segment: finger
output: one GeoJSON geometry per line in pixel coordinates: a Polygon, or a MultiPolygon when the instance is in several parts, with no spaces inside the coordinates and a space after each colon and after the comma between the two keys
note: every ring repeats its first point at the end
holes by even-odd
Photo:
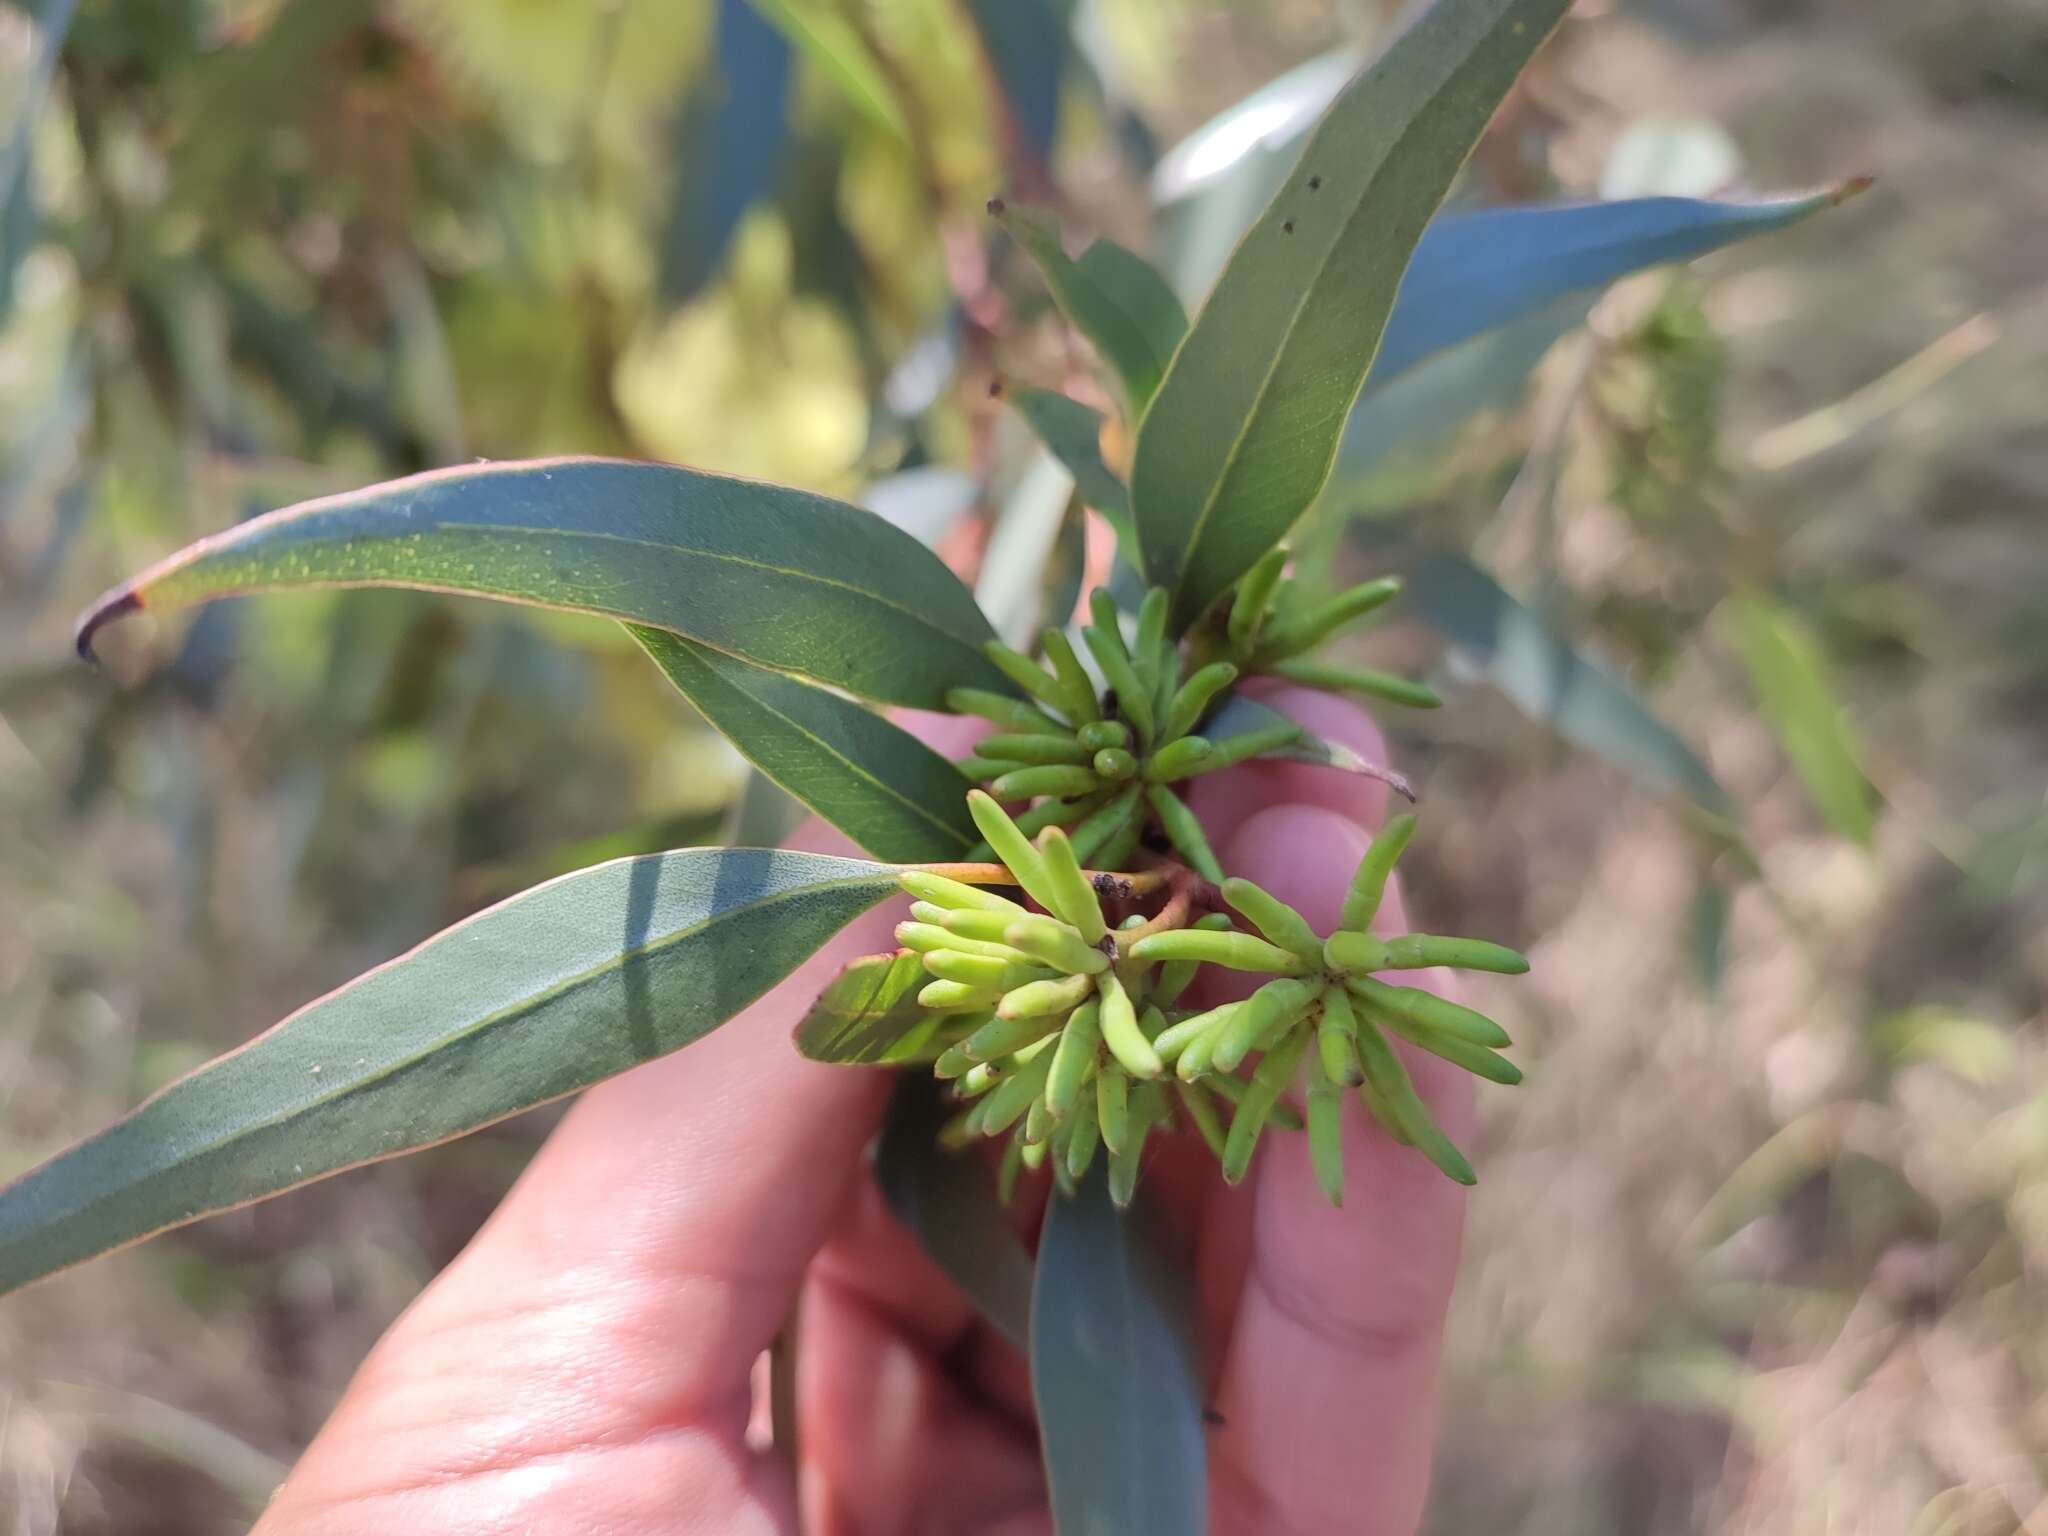
{"type": "MultiPolygon", "coordinates": [[[[1259,1155],[1249,1188],[1249,1243],[1216,1404],[1226,1423],[1216,1438],[1216,1492],[1219,1530],[1342,1529],[1375,1533],[1413,1530],[1426,1491],[1443,1314],[1455,1272],[1463,1192],[1412,1150],[1393,1143],[1353,1103],[1345,1122],[1346,1204],[1332,1211],[1315,1181],[1303,1136],[1272,1135],[1259,1155]]],[[[1225,841],[1224,864],[1295,905],[1322,932],[1334,929],[1351,873],[1370,840],[1359,821],[1327,805],[1294,802],[1257,810],[1239,820],[1225,841]]],[[[1431,1058],[1408,1057],[1418,1088],[1454,1139],[1470,1122],[1470,1082],[1431,1058]]],[[[1344,704],[1319,703],[1316,730],[1370,756],[1383,750],[1370,723],[1344,704]]],[[[1397,884],[1382,907],[1381,927],[1406,926],[1397,884]]],[[[1279,784],[1289,788],[1312,770],[1290,769],[1279,784]]],[[[1288,701],[1289,713],[1306,714],[1303,701],[1288,701]]]]}
{"type": "MultiPolygon", "coordinates": [[[[880,912],[858,922],[752,1007],[691,1048],[591,1089],[557,1129],[487,1226],[380,1343],[272,1508],[271,1519],[296,1533],[295,1513],[320,1511],[329,1529],[480,1530],[543,1528],[674,1531],[679,1510],[707,1530],[789,1529],[794,1495],[786,1477],[745,1453],[751,1365],[792,1306],[805,1266],[844,1206],[887,1093],[883,1075],[809,1063],[790,1049],[789,1026],[841,963],[887,944],[888,916],[880,912]]],[[[845,852],[842,838],[815,835],[813,849],[845,852]]]]}

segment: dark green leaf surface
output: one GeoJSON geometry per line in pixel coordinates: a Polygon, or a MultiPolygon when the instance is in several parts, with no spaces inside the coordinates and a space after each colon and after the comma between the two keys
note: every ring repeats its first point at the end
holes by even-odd
{"type": "Polygon", "coordinates": [[[1123,483],[1102,458],[1100,440],[1103,414],[1055,390],[1017,389],[1008,397],[1043,443],[1074,479],[1076,490],[1084,503],[1102,515],[1129,548],[1132,538],[1128,493],[1123,483]]]}
{"type": "Polygon", "coordinates": [[[1055,1527],[1061,1536],[1198,1536],[1207,1529],[1207,1477],[1193,1289],[1188,1271],[1164,1252],[1143,1200],[1126,1213],[1111,1203],[1101,1162],[1070,1197],[1050,1200],[1040,1241],[1031,1312],[1031,1372],[1055,1527]]]}
{"type": "Polygon", "coordinates": [[[1858,743],[1833,692],[1818,641],[1799,619],[1760,594],[1750,593],[1732,599],[1732,633],[1766,717],[1785,752],[1830,827],[1839,835],[1867,847],[1873,833],[1874,815],[1868,784],[1860,766],[1858,743]]]}
{"type": "Polygon", "coordinates": [[[1286,532],[1319,492],[1331,469],[1341,428],[1366,378],[1412,250],[1487,121],[1525,62],[1566,11],[1570,0],[1461,0],[1436,4],[1336,101],[1268,210],[1246,234],[1168,372],[1138,434],[1131,495],[1149,580],[1173,593],[1175,626],[1184,629],[1286,532]]]}
{"type": "Polygon", "coordinates": [[[428,1146],[565,1095],[696,1040],[758,998],[849,922],[896,891],[894,868],[792,851],[692,850],[621,860],[560,878],[492,907],[309,1005],[244,1046],[171,1085],[120,1122],[0,1190],[0,1292],[172,1226],[253,1201],[346,1168],[428,1146]]]}
{"type": "Polygon", "coordinates": [[[876,1151],[876,1179],[892,1211],[983,1316],[1020,1350],[1028,1348],[1033,1282],[1032,1261],[1006,1218],[986,1162],[973,1152],[951,1153],[935,1141],[949,1113],[948,1102],[928,1075],[912,1073],[900,1077],[876,1151]]]}
{"type": "Polygon", "coordinates": [[[810,492],[664,465],[591,458],[565,458],[460,467],[427,473],[273,512],[189,547],[103,597],[80,626],[82,651],[103,624],[137,608],[167,608],[239,593],[295,586],[392,586],[470,594],[613,617],[676,633],[744,659],[892,703],[938,709],[948,688],[963,685],[1012,690],[979,649],[993,634],[967,591],[935,555],[873,513],[810,492]]]}
{"type": "Polygon", "coordinates": [[[1078,259],[1066,256],[1057,220],[1043,211],[1008,205],[997,214],[1002,226],[1016,239],[1040,269],[1057,304],[1072,324],[1090,341],[1119,380],[1132,421],[1142,417],[1187,327],[1186,314],[1166,279],[1140,257],[1112,241],[1097,238],[1078,259]]]}
{"type": "Polygon", "coordinates": [[[889,1065],[935,1061],[943,1047],[938,1043],[946,1017],[926,1011],[915,999],[919,990],[932,979],[915,952],[903,951],[864,957],[849,964],[820,995],[796,1030],[795,1043],[800,1053],[812,1060],[844,1065],[889,1065]]]}
{"type": "Polygon", "coordinates": [[[1622,682],[1587,661],[1480,568],[1459,556],[1430,556],[1411,575],[1406,595],[1414,611],[1441,634],[1525,712],[1635,775],[1661,787],[1681,790],[1711,812],[1725,815],[1729,803],[1704,763],[1622,682]]]}
{"type": "Polygon", "coordinates": [[[863,850],[881,859],[920,862],[959,858],[980,839],[965,809],[966,781],[952,763],[883,717],[842,696],[663,631],[629,625],[629,631],[681,693],[753,763],[791,795],[854,839],[863,850]]]}

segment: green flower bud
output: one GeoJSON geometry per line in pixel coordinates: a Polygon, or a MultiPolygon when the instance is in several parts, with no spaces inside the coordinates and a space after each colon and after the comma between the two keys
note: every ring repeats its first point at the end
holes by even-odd
{"type": "Polygon", "coordinates": [[[1007,1145],[998,1171],[997,1186],[999,1201],[1006,1206],[1011,1203],[1023,1168],[1027,1147],[1021,1138],[1013,1138],[1007,1145]]]}
{"type": "Polygon", "coordinates": [[[1406,849],[1416,829],[1416,817],[1406,812],[1389,820],[1373,840],[1355,872],[1340,914],[1341,929],[1363,933],[1369,929],[1382,901],[1391,872],[1406,849]]]}
{"type": "Polygon", "coordinates": [[[1300,913],[1249,880],[1234,877],[1222,883],[1221,889],[1224,900],[1273,943],[1294,953],[1307,965],[1313,966],[1321,960],[1324,946],[1320,938],[1300,913]]]}
{"type": "Polygon", "coordinates": [[[1291,1086],[1306,1043],[1306,1034],[1297,1031],[1263,1057],[1254,1073],[1251,1088],[1237,1108],[1230,1125],[1221,1166],[1225,1180],[1233,1185],[1243,1180],[1259,1138],[1281,1094],[1291,1086]]]}
{"type": "Polygon", "coordinates": [[[1016,731],[1035,733],[1058,731],[1064,728],[1060,721],[1022,700],[980,689],[962,687],[949,690],[945,696],[946,708],[956,714],[979,716],[1016,731]]]}
{"type": "Polygon", "coordinates": [[[935,977],[973,987],[1005,992],[1054,977],[1054,972],[1035,964],[1018,965],[987,956],[954,949],[944,949],[923,953],[922,960],[925,970],[935,977]]]}
{"type": "Polygon", "coordinates": [[[971,790],[967,796],[967,806],[971,817],[999,860],[1008,868],[1028,894],[1048,911],[1054,908],[1054,895],[1039,855],[1028,839],[992,796],[979,790],[971,790]]]}
{"type": "Polygon", "coordinates": [[[1076,1181],[1086,1176],[1101,1143],[1095,1094],[1088,1092],[1080,1096],[1067,1123],[1072,1127],[1067,1136],[1065,1165],[1069,1178],[1076,1181]]]}
{"type": "Polygon", "coordinates": [[[1041,635],[1041,646],[1060,686],[1063,712],[1072,720],[1083,724],[1096,721],[1099,713],[1092,680],[1080,663],[1066,634],[1057,627],[1047,627],[1041,635]]]}
{"type": "MultiPolygon", "coordinates": [[[[1253,1090],[1252,1084],[1233,1076],[1219,1074],[1203,1079],[1203,1085],[1235,1106],[1242,1107],[1253,1090]]],[[[1274,1104],[1268,1117],[1271,1124],[1285,1130],[1296,1131],[1303,1129],[1304,1122],[1300,1114],[1283,1098],[1274,1104]]]]}
{"type": "Polygon", "coordinates": [[[1089,767],[1068,765],[1045,765],[1015,769],[996,778],[989,784],[990,791],[998,800],[1025,800],[1043,795],[1064,796],[1084,794],[1098,786],[1098,779],[1089,767]]]}
{"type": "Polygon", "coordinates": [[[1089,996],[1099,978],[1083,975],[1070,975],[1028,982],[1001,995],[995,1007],[999,1017],[1012,1019],[1060,1014],[1072,1009],[1089,996]]]}
{"type": "Polygon", "coordinates": [[[983,646],[984,652],[995,665],[1028,693],[1057,710],[1063,710],[1067,705],[1058,681],[1041,667],[1020,653],[997,641],[991,641],[983,646]]]}
{"type": "Polygon", "coordinates": [[[1218,752],[1215,745],[1202,736],[1184,736],[1161,747],[1148,758],[1144,765],[1145,778],[1154,783],[1170,783],[1206,771],[1218,752]]]}
{"type": "Polygon", "coordinates": [[[1041,861],[1055,896],[1048,909],[1064,919],[1088,946],[1097,943],[1108,931],[1094,887],[1082,870],[1069,838],[1057,827],[1048,829],[1041,835],[1037,846],[1041,861]]]}
{"type": "Polygon", "coordinates": [[[982,1135],[995,1136],[1008,1129],[1022,1119],[1042,1092],[1051,1068],[1053,1052],[1040,1049],[1026,1061],[1020,1056],[1018,1069],[998,1083],[988,1097],[980,1127],[982,1135]]]}
{"type": "Polygon", "coordinates": [[[1178,1060],[1184,1050],[1204,1033],[1219,1025],[1222,1019],[1235,1012],[1242,1004],[1233,1002],[1172,1023],[1153,1039],[1153,1045],[1162,1062],[1172,1063],[1178,1060]]]}
{"type": "Polygon", "coordinates": [[[1169,840],[1187,864],[1211,883],[1220,885],[1225,876],[1194,813],[1172,790],[1162,784],[1147,785],[1146,796],[1169,840]]]}
{"type": "Polygon", "coordinates": [[[1275,587],[1279,581],[1288,557],[1288,550],[1276,547],[1261,557],[1238,583],[1227,624],[1227,634],[1233,650],[1240,655],[1249,651],[1260,629],[1275,587]]]}
{"type": "Polygon", "coordinates": [[[1158,1084],[1141,1083],[1131,1097],[1129,1123],[1121,1148],[1111,1152],[1109,1191],[1113,1203],[1120,1208],[1127,1207],[1133,1198],[1141,1164],[1142,1149],[1151,1129],[1165,1110],[1165,1100],[1158,1084]]]}
{"type": "Polygon", "coordinates": [[[1397,987],[1364,976],[1349,976],[1344,983],[1354,996],[1377,1016],[1400,1019],[1418,1029],[1437,1032],[1487,1048],[1502,1048],[1512,1043],[1509,1034],[1490,1018],[1472,1009],[1417,988],[1397,987]]]}
{"type": "Polygon", "coordinates": [[[983,782],[995,779],[1026,765],[1020,762],[983,756],[976,754],[956,760],[954,766],[966,778],[975,782],[983,782]]]}
{"type": "Polygon", "coordinates": [[[1268,726],[1231,737],[1217,744],[1215,750],[1199,771],[1205,773],[1217,771],[1275,751],[1296,741],[1304,734],[1304,728],[1295,722],[1283,720],[1268,726]]]}
{"type": "Polygon", "coordinates": [[[1468,1161],[1440,1130],[1414,1091],[1411,1080],[1392,1048],[1372,1023],[1361,1021],[1357,1037],[1362,1066],[1372,1093],[1366,1096],[1368,1107],[1390,1116],[1400,1136],[1425,1154],[1445,1174],[1461,1184],[1472,1185],[1477,1179],[1468,1161]]]}
{"type": "Polygon", "coordinates": [[[1233,970],[1284,975],[1301,974],[1309,965],[1297,954],[1249,934],[1192,928],[1165,931],[1140,939],[1131,948],[1131,958],[1147,962],[1188,961],[1217,964],[1233,970]]]}
{"type": "Polygon", "coordinates": [[[1137,618],[1133,655],[1141,669],[1153,669],[1169,651],[1166,635],[1169,606],[1168,596],[1163,588],[1153,587],[1148,590],[1141,602],[1137,618]]]}
{"type": "Polygon", "coordinates": [[[1102,1063],[1096,1077],[1097,1119],[1102,1140],[1113,1154],[1126,1144],[1129,1124],[1128,1105],[1129,1078],[1120,1065],[1113,1061],[1102,1063]]]}
{"type": "Polygon", "coordinates": [[[1341,1121],[1343,1099],[1342,1090],[1325,1080],[1311,1086],[1306,1093],[1307,1119],[1311,1164],[1319,1185],[1333,1206],[1342,1207],[1344,1180],[1341,1121]]]}
{"type": "Polygon", "coordinates": [[[1163,1073],[1164,1066],[1156,1050],[1138,1026],[1133,1003],[1113,970],[1095,979],[1101,1001],[1100,1022],[1103,1044],[1131,1076],[1147,1080],[1163,1073]]]}
{"type": "Polygon", "coordinates": [[[1271,674],[1300,684],[1328,691],[1357,693],[1392,703],[1419,708],[1438,708],[1443,700],[1431,689],[1422,683],[1372,669],[1344,667],[1296,659],[1276,663],[1268,669],[1271,674]]]}
{"type": "Polygon", "coordinates": [[[1384,942],[1368,933],[1340,929],[1323,944],[1323,959],[1331,969],[1356,973],[1368,973],[1385,967],[1388,963],[1387,950],[1384,942]]]}
{"type": "MultiPolygon", "coordinates": [[[[1027,1144],[1042,1144],[1048,1141],[1054,1128],[1055,1122],[1045,1097],[1042,1093],[1031,1102],[1027,1110],[1021,1134],[1027,1144]]],[[[1027,1166],[1034,1166],[1027,1162],[1027,1166]]]]}
{"type": "Polygon", "coordinates": [[[1213,700],[1236,680],[1239,669],[1227,662],[1216,662],[1200,668],[1188,677],[1172,695],[1161,730],[1162,738],[1170,742],[1194,730],[1208,710],[1213,700]]]}
{"type": "Polygon", "coordinates": [[[977,742],[975,750],[982,757],[1005,760],[1017,765],[1084,764],[1090,755],[1071,734],[992,733],[977,742]]]}
{"type": "Polygon", "coordinates": [[[899,884],[910,896],[938,907],[956,909],[974,908],[1022,914],[1028,909],[993,891],[959,882],[924,870],[912,869],[899,874],[899,884]]]}
{"type": "Polygon", "coordinates": [[[1440,966],[1510,975],[1526,974],[1530,967],[1525,956],[1508,947],[1476,939],[1443,937],[1410,933],[1390,940],[1386,943],[1387,959],[1384,969],[1414,969],[1440,966]]]}
{"type": "Polygon", "coordinates": [[[1224,1128],[1214,1100],[1207,1088],[1202,1084],[1175,1081],[1174,1088],[1182,1108],[1214,1155],[1220,1160],[1224,1154],[1226,1141],[1224,1128]]]}
{"type": "Polygon", "coordinates": [[[1266,628],[1258,648],[1262,661],[1289,658],[1321,642],[1339,628],[1378,609],[1397,596],[1403,586],[1399,578],[1388,577],[1358,585],[1302,613],[1296,614],[1266,628]]]}
{"type": "Polygon", "coordinates": [[[1229,1028],[1244,1006],[1242,1001],[1225,1005],[1203,1016],[1207,1025],[1176,1042],[1175,1063],[1176,1077],[1185,1082],[1192,1082],[1205,1077],[1212,1070],[1214,1051],[1224,1031],[1229,1028]]]}
{"type": "Polygon", "coordinates": [[[1301,1017],[1314,1002],[1320,990],[1314,982],[1285,977],[1260,987],[1220,1034],[1211,1059],[1216,1070],[1233,1073],[1251,1051],[1271,1036],[1284,1031],[1301,1017]]]}
{"type": "Polygon", "coordinates": [[[1110,846],[1112,840],[1135,816],[1141,792],[1137,786],[1131,786],[1118,792],[1073,829],[1071,838],[1076,858],[1085,866],[1099,860],[1104,849],[1110,846]]]}
{"type": "Polygon", "coordinates": [[[1066,974],[1094,975],[1108,968],[1110,958],[1099,949],[1082,942],[1078,933],[1067,925],[1048,918],[1036,921],[1027,918],[1011,923],[1005,931],[1009,946],[1066,974]]]}
{"type": "Polygon", "coordinates": [[[962,950],[1012,963],[1028,963],[1032,957],[1005,944],[984,942],[966,938],[946,928],[923,922],[912,921],[898,924],[894,932],[898,942],[905,948],[921,953],[943,950],[962,950]]]}
{"type": "Polygon", "coordinates": [[[942,978],[926,984],[917,995],[920,1005],[933,1012],[962,1012],[993,1008],[1002,995],[999,991],[942,978]]]}
{"type": "Polygon", "coordinates": [[[1021,1019],[1006,1019],[992,1017],[977,1027],[956,1047],[971,1063],[990,1063],[1022,1051],[1051,1036],[1058,1027],[1056,1022],[1043,1016],[1021,1019]]]}
{"type": "Polygon", "coordinates": [[[1320,1060],[1325,1077],[1331,1082],[1344,1086],[1355,1086],[1363,1080],[1356,1044],[1357,1023],[1348,994],[1342,987],[1328,986],[1321,993],[1321,1012],[1318,1023],[1318,1043],[1320,1060]]]}
{"type": "Polygon", "coordinates": [[[1046,1104],[1054,1119],[1063,1118],[1071,1112],[1095,1073],[1100,1035],[1100,1007],[1093,999],[1075,1008],[1062,1032],[1054,1053],[1046,1090],[1046,1104]]]}
{"type": "Polygon", "coordinates": [[[1138,761],[1130,752],[1121,748],[1111,747],[1102,749],[1094,755],[1091,766],[1101,778],[1114,782],[1121,782],[1132,778],[1138,771],[1138,761]]]}
{"type": "Polygon", "coordinates": [[[1113,871],[1124,867],[1138,848],[1146,823],[1138,805],[1134,800],[1130,813],[1119,826],[1106,837],[1101,846],[1090,858],[1091,864],[1102,869],[1113,871]]]}
{"type": "Polygon", "coordinates": [[[943,1080],[951,1080],[963,1076],[977,1063],[957,1044],[944,1050],[933,1063],[934,1075],[943,1080]]]}
{"type": "Polygon", "coordinates": [[[1127,727],[1116,721],[1097,721],[1082,727],[1076,734],[1081,745],[1091,751],[1128,748],[1131,738],[1127,727]]]}

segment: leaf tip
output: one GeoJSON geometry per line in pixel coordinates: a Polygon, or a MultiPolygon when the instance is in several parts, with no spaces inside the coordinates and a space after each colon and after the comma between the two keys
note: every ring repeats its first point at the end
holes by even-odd
{"type": "Polygon", "coordinates": [[[1847,179],[1835,186],[1828,195],[1829,206],[1838,207],[1868,190],[1874,185],[1876,179],[1874,175],[1862,174],[1847,179]]]}
{"type": "Polygon", "coordinates": [[[1007,211],[1007,204],[1004,198],[998,196],[989,198],[985,206],[986,212],[993,218],[1001,218],[1007,211]]]}
{"type": "Polygon", "coordinates": [[[103,596],[81,617],[75,633],[74,645],[80,659],[91,665],[99,664],[93,645],[98,633],[108,625],[143,608],[144,602],[139,590],[131,586],[116,589],[103,596]]]}

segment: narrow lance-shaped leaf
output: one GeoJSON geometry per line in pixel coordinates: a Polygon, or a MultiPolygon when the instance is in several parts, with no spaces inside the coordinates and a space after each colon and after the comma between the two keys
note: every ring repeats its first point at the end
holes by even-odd
{"type": "Polygon", "coordinates": [[[751,761],[788,793],[854,839],[863,850],[878,858],[915,862],[959,858],[979,840],[963,801],[967,784],[953,764],[883,717],[846,698],[780,673],[761,668],[664,631],[629,625],[629,631],[680,692],[751,761]]]}
{"type": "Polygon", "coordinates": [[[917,953],[905,950],[863,957],[849,964],[821,993],[797,1028],[795,1042],[799,1053],[810,1059],[841,1065],[890,1065],[933,1061],[940,1053],[939,1040],[948,1018],[925,1009],[917,1000],[917,992],[932,979],[917,953]]]}
{"type": "Polygon", "coordinates": [[[756,663],[892,703],[940,709],[947,688],[964,685],[1012,690],[980,650],[993,633],[965,588],[932,552],[873,513],[801,490],[666,465],[591,458],[564,458],[443,469],[281,509],[194,544],[102,597],[79,627],[82,653],[102,626],[130,611],[173,607],[235,594],[295,586],[390,586],[459,593],[608,616],[666,630],[756,663]]]}
{"type": "Polygon", "coordinates": [[[760,997],[843,927],[896,890],[893,867],[782,850],[690,850],[617,861],[560,878],[492,907],[309,1005],[246,1045],[167,1087],[123,1120],[0,1190],[0,1292],[172,1226],[275,1194],[330,1173],[437,1143],[562,1096],[696,1040],[760,997]]]}
{"type": "Polygon", "coordinates": [[[1837,834],[1868,847],[1874,820],[1869,787],[1860,765],[1858,744],[1831,687],[1820,645],[1806,625],[1759,593],[1748,593],[1733,599],[1730,619],[1733,637],[1769,723],[1818,808],[1837,834]]]}
{"type": "Polygon", "coordinates": [[[1027,388],[1010,391],[1008,398],[1041,440],[1073,478],[1082,501],[1103,516],[1129,550],[1134,548],[1127,488],[1102,458],[1100,433],[1103,420],[1102,413],[1057,391],[1027,388]]]}
{"type": "Polygon", "coordinates": [[[1661,787],[1680,789],[1712,813],[1725,814],[1729,803],[1703,761],[1622,682],[1585,660],[1485,572],[1460,556],[1430,556],[1411,575],[1406,592],[1410,607],[1525,712],[1630,772],[1661,787]]]}
{"type": "Polygon", "coordinates": [[[1128,1213],[1115,1209],[1099,1166],[1070,1197],[1050,1200],[1041,1237],[1032,1303],[1031,1372],[1055,1529],[1063,1536],[1198,1536],[1207,1529],[1208,1490],[1194,1301],[1188,1271],[1166,1254],[1143,1200],[1128,1213]]]}
{"type": "Polygon", "coordinates": [[[1435,5],[1336,101],[1268,210],[1245,236],[1179,351],[1139,432],[1133,471],[1133,504],[1149,579],[1172,593],[1175,627],[1184,629],[1281,537],[1313,500],[1330,473],[1342,424],[1364,383],[1414,245],[1513,79],[1569,6],[1569,0],[1459,0],[1435,5]]]}
{"type": "Polygon", "coordinates": [[[1017,240],[1040,269],[1059,308],[1098,351],[1119,380],[1132,421],[1142,417],[1188,325],[1178,297],[1163,277],[1140,257],[1112,241],[1098,238],[1077,258],[1067,257],[1056,218],[1042,211],[998,202],[989,205],[1003,227],[1017,240]]]}
{"type": "Polygon", "coordinates": [[[830,5],[813,0],[749,0],[756,10],[777,29],[838,88],[848,101],[870,121],[899,140],[908,142],[909,132],[897,94],[850,19],[830,5]]]}

